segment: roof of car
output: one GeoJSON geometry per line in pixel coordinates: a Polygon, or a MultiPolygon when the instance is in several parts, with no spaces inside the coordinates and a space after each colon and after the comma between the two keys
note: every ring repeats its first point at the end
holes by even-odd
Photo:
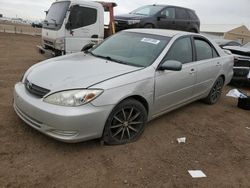
{"type": "Polygon", "coordinates": [[[180,8],[192,11],[193,11],[195,10],[185,7],[177,6],[173,5],[159,4],[154,4],[152,5],[145,5],[148,6],[157,6],[165,8],[166,7],[171,7],[180,8]]]}
{"type": "MultiPolygon", "coordinates": [[[[129,30],[124,30],[128,32],[143,33],[148,34],[159,35],[169,37],[174,37],[176,35],[188,35],[192,34],[189,32],[186,32],[182,31],[174,30],[158,29],[127,29],[129,30]]],[[[192,33],[193,34],[197,35],[196,33],[192,33]]]]}

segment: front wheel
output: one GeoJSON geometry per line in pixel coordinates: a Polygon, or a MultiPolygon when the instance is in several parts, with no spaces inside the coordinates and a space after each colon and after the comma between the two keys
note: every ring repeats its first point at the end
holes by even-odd
{"type": "Polygon", "coordinates": [[[139,138],[139,137],[142,133],[144,129],[145,124],[147,120],[147,111],[146,111],[144,106],[138,101],[133,99],[129,99],[122,102],[116,106],[109,116],[104,129],[103,138],[104,142],[111,145],[123,144],[134,141],[139,138]]]}
{"type": "Polygon", "coordinates": [[[220,76],[215,82],[209,94],[204,100],[204,102],[211,105],[217,103],[221,95],[223,86],[224,86],[224,81],[222,77],[220,76]]]}
{"type": "Polygon", "coordinates": [[[145,23],[144,28],[154,28],[154,25],[152,24],[146,24],[145,23]]]}

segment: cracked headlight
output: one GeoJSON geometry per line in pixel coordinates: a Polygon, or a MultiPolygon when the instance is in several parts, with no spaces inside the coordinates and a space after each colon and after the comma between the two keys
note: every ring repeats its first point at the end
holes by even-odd
{"type": "Polygon", "coordinates": [[[132,25],[140,23],[140,20],[128,20],[128,25],[132,25]]]}
{"type": "Polygon", "coordinates": [[[71,90],[54,93],[48,96],[44,99],[44,103],[45,102],[56,105],[74,107],[83,105],[93,100],[102,94],[103,90],[99,89],[92,89],[94,90],[88,89],[82,89],[80,90],[71,90]]]}

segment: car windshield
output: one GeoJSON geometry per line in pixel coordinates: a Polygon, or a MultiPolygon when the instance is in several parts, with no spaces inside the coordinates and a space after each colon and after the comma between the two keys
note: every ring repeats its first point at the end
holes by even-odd
{"type": "Polygon", "coordinates": [[[244,45],[243,46],[243,47],[248,48],[250,48],[250,42],[249,42],[244,45]]]}
{"type": "Polygon", "coordinates": [[[134,66],[146,67],[152,64],[159,55],[170,40],[170,37],[140,33],[130,32],[121,32],[114,35],[106,40],[90,52],[92,55],[116,62],[134,66]]]}
{"type": "Polygon", "coordinates": [[[149,5],[151,6],[144,6],[135,10],[130,13],[131,14],[141,15],[150,16],[155,14],[160,11],[163,7],[159,6],[149,5]]]}
{"type": "Polygon", "coordinates": [[[44,21],[43,26],[44,28],[51,29],[60,29],[64,19],[67,11],[69,7],[70,1],[64,1],[60,2],[56,2],[52,4],[44,21]]]}

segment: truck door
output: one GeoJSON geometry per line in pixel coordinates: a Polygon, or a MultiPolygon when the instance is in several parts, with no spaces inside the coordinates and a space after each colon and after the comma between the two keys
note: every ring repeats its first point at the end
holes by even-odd
{"type": "Polygon", "coordinates": [[[98,42],[98,41],[103,39],[104,35],[104,10],[101,4],[93,2],[86,2],[85,4],[77,5],[72,5],[70,9],[70,13],[68,17],[68,21],[65,26],[66,30],[65,37],[65,49],[66,53],[69,53],[78,52],[87,44],[93,42],[98,42]]]}

